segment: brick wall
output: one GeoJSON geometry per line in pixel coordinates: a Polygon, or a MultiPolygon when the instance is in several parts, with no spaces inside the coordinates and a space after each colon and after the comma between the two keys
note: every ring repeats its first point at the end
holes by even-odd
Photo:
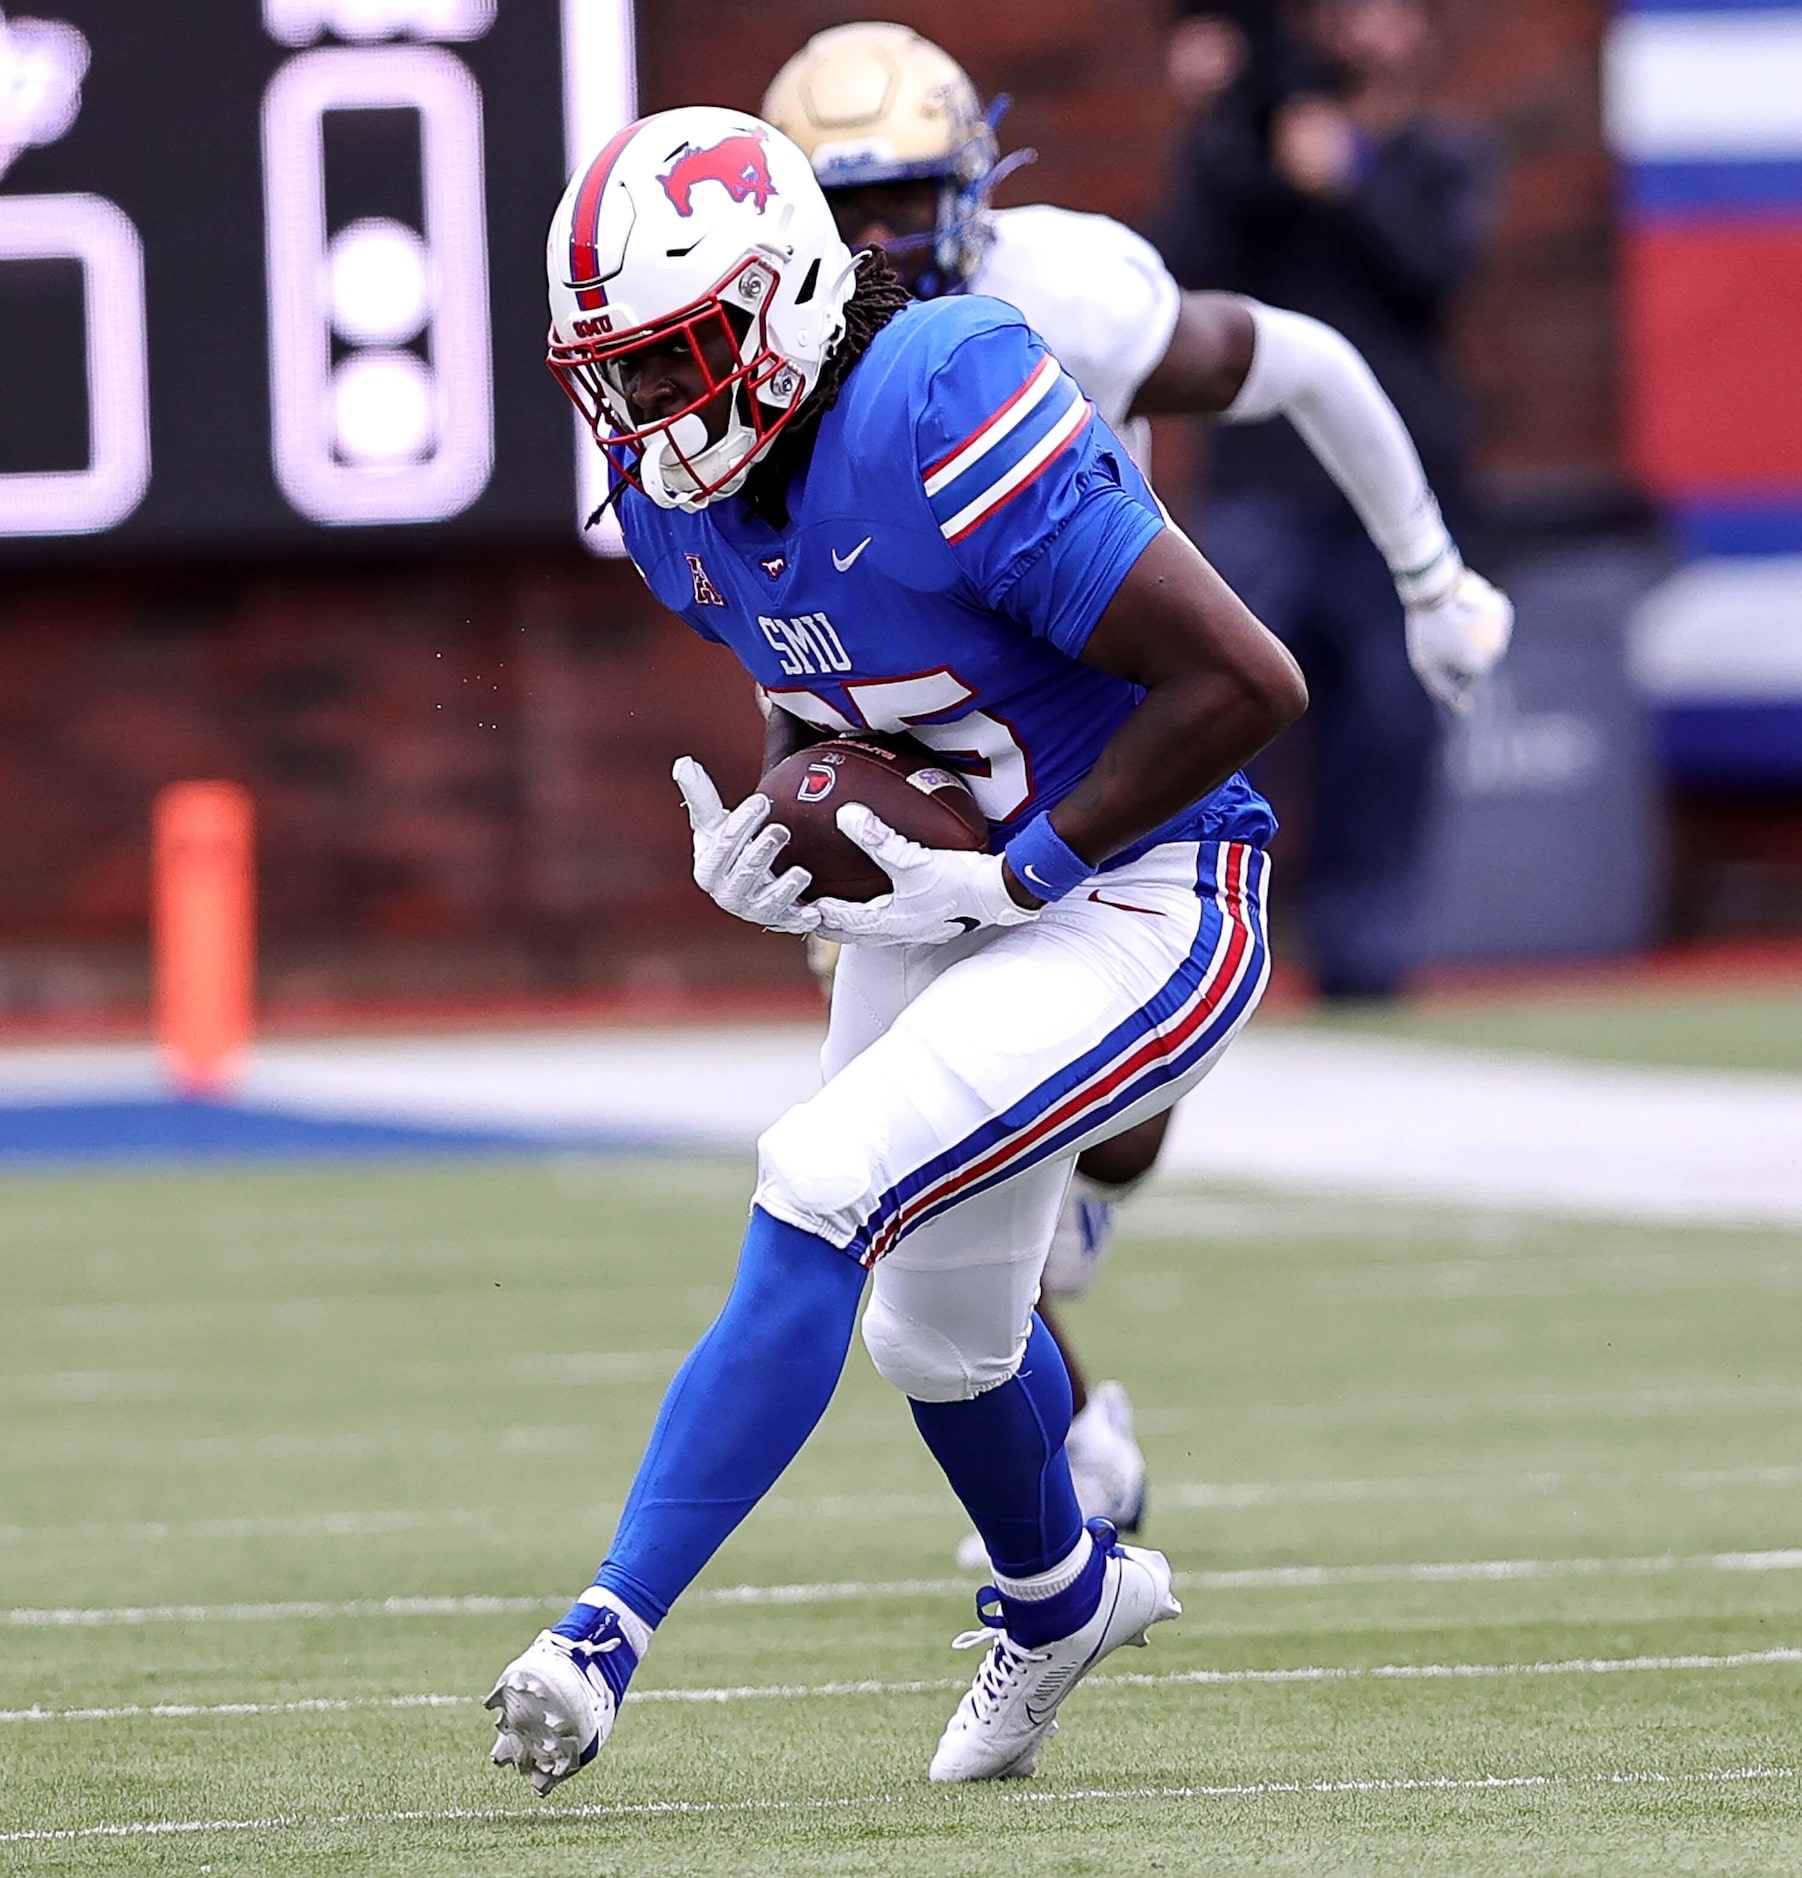
{"type": "Polygon", "coordinates": [[[148,807],[162,783],[197,776],[229,776],[250,786],[258,815],[264,995],[283,1005],[328,998],[568,992],[800,974],[796,959],[701,903],[686,879],[687,826],[667,771],[673,754],[691,749],[739,794],[755,781],[761,727],[736,664],[661,613],[628,568],[569,561],[347,571],[216,571],[10,582],[0,606],[8,681],[0,702],[0,1011],[66,1011],[140,1001],[144,993],[148,807]]]}
{"type": "Polygon", "coordinates": [[[1506,7],[1458,0],[1446,7],[1448,57],[1442,90],[1446,102],[1490,126],[1505,164],[1499,223],[1486,261],[1466,300],[1459,349],[1477,398],[1481,452],[1498,492],[1526,492],[1617,475],[1620,452],[1611,173],[1601,139],[1598,60],[1609,9],[1605,0],[1511,0],[1506,7]]]}
{"type": "MultiPolygon", "coordinates": [[[[736,927],[687,885],[685,828],[666,772],[673,754],[691,748],[739,790],[755,775],[756,724],[732,662],[661,617],[629,570],[577,560],[553,559],[357,570],[193,569],[10,580],[0,592],[0,1012],[84,1008],[143,998],[148,801],[165,780],[221,774],[251,785],[261,828],[264,993],[277,1001],[797,978],[795,948],[736,927]]],[[[1591,475],[1616,461],[1607,175],[1597,140],[1595,69],[1603,0],[1448,0],[1447,100],[1494,123],[1510,160],[1502,225],[1461,334],[1495,474],[1530,487],[1591,475]]],[[[985,91],[1015,95],[1006,141],[1042,152],[1003,200],[1049,199],[1144,221],[1176,128],[1158,76],[1164,10],[1157,0],[1020,0],[977,7],[933,0],[898,15],[955,47],[985,91]]],[[[662,0],[640,7],[645,107],[700,100],[753,105],[767,76],[806,34],[856,11],[799,0],[662,0]]]]}

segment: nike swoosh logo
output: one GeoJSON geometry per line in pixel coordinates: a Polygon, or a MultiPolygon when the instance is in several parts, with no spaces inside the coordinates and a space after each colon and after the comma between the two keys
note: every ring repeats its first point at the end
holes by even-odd
{"type": "MultiPolygon", "coordinates": [[[[1023,1705],[1030,1726],[1040,1727],[1053,1718],[1063,1697],[1083,1673],[1094,1666],[1101,1648],[1100,1641],[1081,1664],[1068,1664],[1055,1684],[1048,1681],[1050,1700],[1040,1709],[1035,1709],[1032,1697],[1028,1696],[1023,1705]]],[[[1119,1603],[1119,1589],[1117,1580],[1113,1597],[1101,1626],[1103,1637],[1119,1603]]],[[[1042,1700],[1047,1691],[1047,1684],[1042,1684],[1039,1692],[1042,1700]]]]}
{"type": "Polygon", "coordinates": [[[1058,1680],[1042,1687],[1039,1692],[1040,1706],[1036,1706],[1029,1696],[1024,1705],[1029,1724],[1035,1727],[1041,1726],[1054,1715],[1063,1698],[1086,1665],[1071,1664],[1058,1680]]]}
{"type": "Polygon", "coordinates": [[[983,922],[975,918],[967,916],[952,916],[952,922],[959,926],[965,934],[977,930],[983,922]]]}
{"type": "Polygon", "coordinates": [[[1021,870],[1027,881],[1049,893],[1050,891],[1049,885],[1030,864],[1025,864],[1021,870]]]}
{"type": "Polygon", "coordinates": [[[842,573],[848,571],[852,567],[863,552],[870,544],[873,537],[867,536],[848,553],[842,556],[835,548],[831,552],[832,561],[836,570],[842,573]]]}
{"type": "Polygon", "coordinates": [[[1163,910],[1147,908],[1129,903],[1117,901],[1105,898],[1097,891],[1092,890],[1088,896],[1090,901],[1119,910],[1123,910],[1157,918],[1166,916],[1163,910]]]}

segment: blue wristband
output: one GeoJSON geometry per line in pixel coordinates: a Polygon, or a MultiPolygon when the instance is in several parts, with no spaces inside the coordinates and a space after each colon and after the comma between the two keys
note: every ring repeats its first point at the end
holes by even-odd
{"type": "Polygon", "coordinates": [[[1016,834],[1004,850],[1004,859],[1014,875],[1027,890],[1047,902],[1059,900],[1094,873],[1094,866],[1075,853],[1054,829],[1047,813],[1041,813],[1016,834]]]}

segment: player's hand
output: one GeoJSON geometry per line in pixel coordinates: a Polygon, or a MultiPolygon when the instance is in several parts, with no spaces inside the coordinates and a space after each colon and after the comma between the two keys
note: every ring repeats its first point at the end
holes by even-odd
{"type": "Polygon", "coordinates": [[[1505,655],[1513,631],[1514,609],[1507,595],[1466,567],[1447,591],[1434,599],[1405,607],[1406,645],[1411,668],[1428,694],[1460,716],[1469,710],[1478,683],[1505,655]]]}
{"type": "Polygon", "coordinates": [[[794,866],[777,875],[772,866],[789,840],[789,831],[779,824],[767,825],[772,805],[767,797],[754,793],[728,814],[709,775],[693,758],[678,758],[672,773],[687,808],[693,832],[694,879],[727,912],[769,930],[797,933],[813,931],[821,922],[815,907],[797,903],[813,879],[808,871],[794,866]]]}
{"type": "Polygon", "coordinates": [[[848,943],[891,944],[941,943],[985,926],[1021,924],[1036,918],[1038,909],[1021,906],[1007,891],[1001,856],[926,848],[898,834],[863,804],[849,803],[839,809],[835,819],[842,834],[878,862],[893,880],[893,891],[867,903],[824,897],[814,903],[822,935],[848,943]]]}

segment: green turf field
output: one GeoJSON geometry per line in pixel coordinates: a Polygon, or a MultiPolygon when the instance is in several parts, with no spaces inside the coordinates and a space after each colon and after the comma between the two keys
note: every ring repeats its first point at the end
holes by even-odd
{"type": "Polygon", "coordinates": [[[972,1614],[948,1560],[962,1528],[896,1400],[856,1351],[841,1397],[807,1454],[664,1630],[612,1746],[548,1803],[485,1763],[491,1676],[589,1576],[666,1376],[723,1291],[748,1184],[742,1166],[676,1161],[10,1179],[0,1196],[0,1869],[30,1873],[561,1874],[1778,1873],[1802,1869],[1802,1551],[1795,1511],[1802,1479],[1802,1236],[1558,1225],[1507,1217],[1154,1191],[1139,1204],[1111,1277],[1075,1316],[1101,1370],[1131,1380],[1154,1473],[1151,1537],[1173,1555],[1188,1613],[1078,1690],[1036,1782],[990,1790],[931,1790],[924,1763],[973,1661],[946,1648],[972,1614]]]}

